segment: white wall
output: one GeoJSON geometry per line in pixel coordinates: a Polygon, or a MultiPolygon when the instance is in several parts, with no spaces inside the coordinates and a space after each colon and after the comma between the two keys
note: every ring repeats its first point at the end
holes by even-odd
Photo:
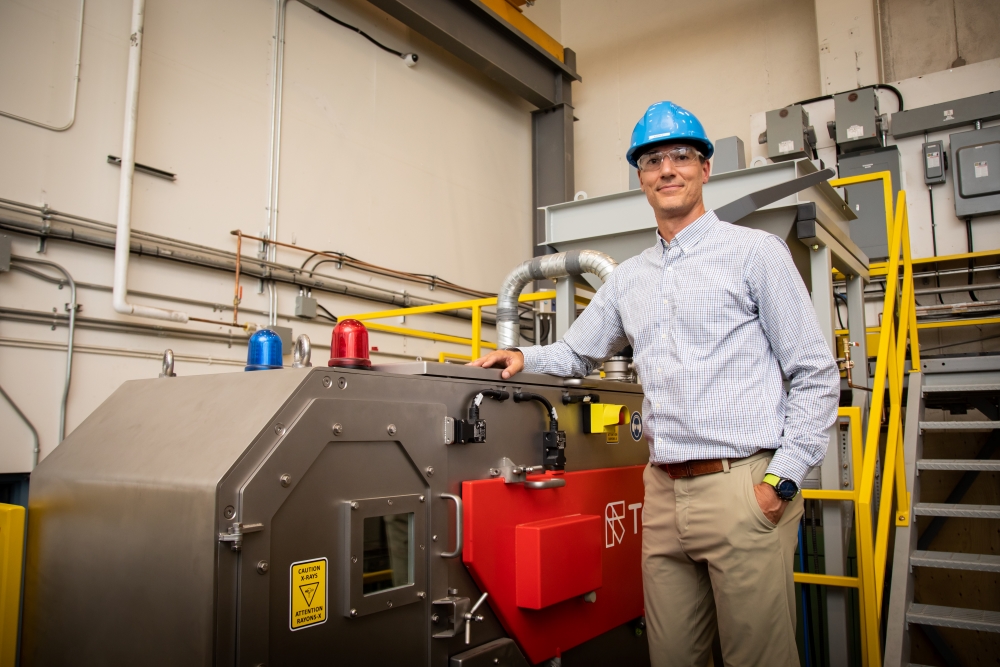
{"type": "MultiPolygon", "coordinates": [[[[279,240],[319,249],[332,249],[396,269],[437,275],[479,290],[495,291],[510,268],[531,255],[531,151],[530,106],[362,0],[322,0],[320,7],[404,52],[419,53],[416,69],[295,2],[288,4],[279,209],[279,240]]],[[[132,213],[134,228],[232,251],[236,249],[233,228],[256,234],[266,228],[271,66],[275,8],[273,0],[147,0],[136,161],[178,174],[175,183],[137,172],[132,213]]],[[[106,155],[121,155],[124,89],[132,2],[128,0],[88,0],[85,7],[82,65],[77,118],[72,128],[59,134],[0,116],[0,196],[114,223],[120,170],[106,163],[106,155]]],[[[0,110],[54,121],[66,115],[71,81],[76,0],[0,1],[0,110]]],[[[243,370],[239,365],[208,364],[208,359],[244,360],[245,347],[205,342],[78,330],[77,341],[88,349],[77,355],[69,404],[70,430],[126,379],[157,376],[157,359],[101,355],[94,348],[126,348],[153,356],[168,348],[203,360],[177,363],[178,374],[243,370]]],[[[43,456],[54,448],[64,352],[23,347],[65,343],[66,330],[0,320],[0,382],[40,429],[43,456]]],[[[225,304],[232,302],[232,275],[133,255],[129,288],[225,304]]],[[[0,307],[63,312],[68,293],[19,273],[0,274],[0,307]]],[[[111,285],[111,252],[53,241],[43,257],[65,265],[78,281],[111,285]]],[[[30,460],[28,434],[8,407],[0,403],[0,471],[26,470],[30,460]]],[[[373,332],[372,343],[384,352],[435,357],[440,350],[468,353],[468,348],[373,332]]],[[[326,265],[322,271],[443,301],[465,297],[326,265]]],[[[107,292],[80,290],[84,316],[119,320],[107,292]]],[[[295,332],[312,336],[315,363],[326,363],[331,326],[293,321],[295,332]]],[[[337,315],[381,309],[386,305],[313,293],[337,315]]],[[[469,336],[469,323],[441,317],[408,318],[407,325],[469,336]]],[[[231,315],[204,308],[132,296],[135,302],[185,310],[193,316],[222,320],[231,315]]],[[[244,280],[244,308],[267,310],[266,297],[256,293],[256,280],[244,280]]],[[[295,290],[281,286],[279,313],[292,314],[295,290]]],[[[33,239],[15,237],[15,254],[37,256],[33,239]]],[[[280,249],[277,261],[298,265],[306,255],[280,249]]],[[[227,327],[190,323],[189,329],[229,331],[227,327]]]]}

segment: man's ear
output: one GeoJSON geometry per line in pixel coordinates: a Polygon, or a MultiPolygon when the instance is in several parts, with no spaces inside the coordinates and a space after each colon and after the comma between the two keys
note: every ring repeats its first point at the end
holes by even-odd
{"type": "Polygon", "coordinates": [[[711,162],[707,158],[703,164],[703,184],[705,184],[709,181],[711,170],[711,162]]]}

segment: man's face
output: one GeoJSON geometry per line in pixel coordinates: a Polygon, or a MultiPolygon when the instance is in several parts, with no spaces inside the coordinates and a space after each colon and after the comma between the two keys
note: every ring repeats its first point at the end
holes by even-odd
{"type": "MultiPolygon", "coordinates": [[[[701,160],[696,157],[687,164],[677,164],[668,157],[654,161],[654,165],[643,165],[642,156],[639,160],[640,165],[639,176],[641,187],[654,211],[667,217],[682,217],[692,210],[702,199],[702,185],[708,181],[710,172],[710,164],[708,160],[701,160]]],[[[645,152],[643,158],[650,153],[663,153],[679,146],[691,146],[678,142],[673,142],[657,146],[645,152]]]]}

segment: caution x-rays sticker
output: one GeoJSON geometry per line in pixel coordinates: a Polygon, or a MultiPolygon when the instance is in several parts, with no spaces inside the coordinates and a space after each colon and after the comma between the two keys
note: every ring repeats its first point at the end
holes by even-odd
{"type": "Polygon", "coordinates": [[[324,623],[327,619],[327,558],[320,558],[293,563],[290,567],[290,630],[294,631],[324,623]]]}

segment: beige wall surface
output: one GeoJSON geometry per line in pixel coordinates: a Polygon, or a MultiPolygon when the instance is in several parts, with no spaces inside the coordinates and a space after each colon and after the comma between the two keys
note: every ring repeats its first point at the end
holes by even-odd
{"type": "MultiPolygon", "coordinates": [[[[658,0],[561,0],[561,33],[564,44],[576,51],[583,82],[574,86],[576,157],[576,188],[596,197],[628,188],[628,168],[624,158],[634,125],[650,103],[668,98],[693,112],[702,120],[711,139],[736,135],[749,145],[749,114],[761,109],[776,108],[820,93],[814,4],[797,0],[708,0],[697,3],[669,3],[658,0]]],[[[535,9],[552,0],[541,0],[525,14],[552,33],[553,29],[535,9]]]]}
{"type": "Polygon", "coordinates": [[[1000,0],[881,0],[881,21],[883,41],[883,60],[886,81],[900,80],[949,69],[960,55],[968,65],[1000,57],[1000,0]]]}
{"type": "MultiPolygon", "coordinates": [[[[512,266],[531,256],[531,106],[362,0],[318,0],[317,5],[401,51],[420,54],[415,68],[294,1],[288,5],[284,78],[278,240],[341,252],[396,269],[436,275],[470,287],[494,292],[512,266]]],[[[234,252],[233,228],[258,235],[267,225],[271,65],[275,16],[275,0],[146,0],[136,161],[178,174],[175,182],[136,173],[132,214],[134,228],[234,252]]],[[[60,134],[0,116],[0,197],[115,223],[120,171],[105,159],[121,153],[131,0],[86,0],[77,118],[72,128],[60,134]]],[[[0,0],[0,110],[56,123],[68,116],[79,0],[0,0]]],[[[246,347],[167,336],[153,337],[80,329],[68,418],[70,431],[126,379],[157,377],[161,363],[154,356],[169,346],[179,357],[178,374],[241,371],[246,347]]],[[[54,448],[65,358],[66,329],[15,322],[0,317],[0,383],[40,429],[43,457],[54,448]]],[[[233,275],[133,255],[129,288],[226,305],[232,302],[233,275]]],[[[30,237],[15,236],[15,254],[43,257],[64,264],[78,281],[111,286],[112,252],[54,241],[41,256],[30,237]]],[[[0,274],[0,307],[63,313],[68,292],[20,273],[0,274]]],[[[28,433],[8,406],[0,404],[0,471],[26,470],[31,459],[28,433]]],[[[315,364],[327,363],[331,325],[291,319],[296,291],[280,285],[279,323],[312,337],[315,364]]],[[[469,348],[373,332],[371,343],[384,353],[436,358],[439,351],[467,352],[469,348]]],[[[320,271],[440,301],[466,297],[326,264],[320,271]]],[[[115,314],[108,292],[80,289],[81,316],[166,325],[115,314]]],[[[314,292],[319,301],[337,315],[383,309],[387,305],[314,292]]],[[[231,313],[165,299],[131,296],[133,302],[183,310],[192,316],[224,321],[231,313]]],[[[469,336],[469,323],[439,316],[386,322],[469,336]]],[[[266,295],[257,295],[257,280],[244,279],[243,308],[267,311],[266,295]]],[[[281,249],[277,261],[298,265],[306,255],[281,249]]],[[[229,327],[190,323],[186,328],[229,333],[229,327]]],[[[239,319],[265,324],[267,317],[249,312],[239,319]]]]}

